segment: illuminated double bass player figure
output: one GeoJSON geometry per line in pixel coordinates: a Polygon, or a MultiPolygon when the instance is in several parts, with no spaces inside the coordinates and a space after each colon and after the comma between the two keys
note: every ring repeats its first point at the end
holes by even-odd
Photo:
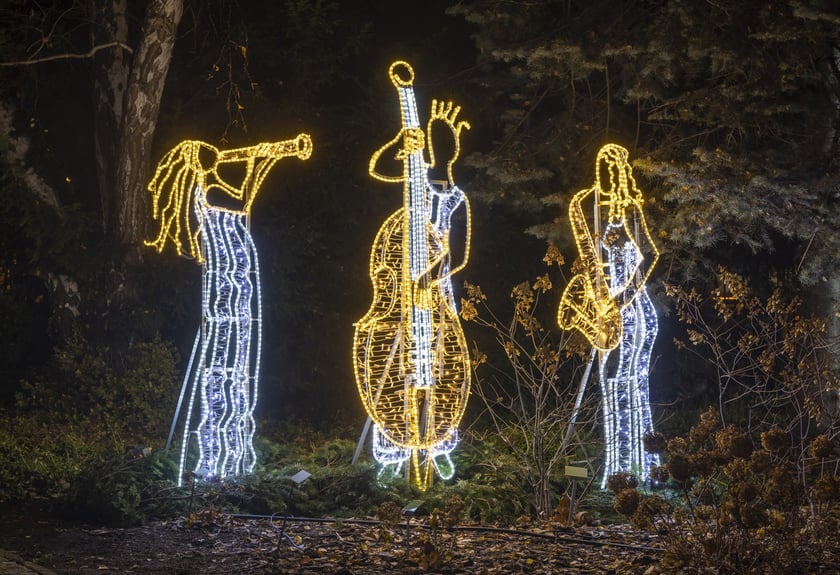
{"type": "MultiPolygon", "coordinates": [[[[558,324],[564,329],[577,329],[593,344],[592,362],[597,354],[603,397],[604,428],[606,447],[603,486],[609,476],[617,472],[631,472],[646,479],[652,465],[658,463],[655,455],[644,452],[642,439],[652,428],[648,383],[650,355],[658,329],[656,313],[645,286],[659,255],[650,235],[642,209],[643,199],[633,177],[627,150],[614,144],[607,144],[599,151],[596,161],[596,180],[592,187],[578,192],[570,202],[569,218],[584,271],[574,276],[562,295],[558,313],[558,324]],[[593,215],[590,229],[585,213],[590,210],[593,215]]],[[[584,378],[578,396],[582,394],[585,382],[584,378]]]]}
{"type": "Polygon", "coordinates": [[[257,253],[248,225],[252,205],[268,171],[280,159],[290,157],[306,159],[311,155],[312,145],[309,135],[300,134],[295,139],[228,150],[220,150],[206,143],[192,140],[182,142],[163,157],[148,188],[153,194],[153,218],[159,221],[158,236],[146,243],[161,252],[170,240],[180,255],[187,255],[203,266],[202,293],[202,320],[195,341],[173,423],[174,430],[188,383],[190,388],[180,455],[179,486],[185,469],[191,437],[196,436],[198,452],[193,472],[206,479],[222,479],[251,472],[257,460],[252,443],[255,428],[253,413],[257,400],[261,339],[261,291],[257,253]],[[199,415],[195,428],[190,424],[196,407],[199,415]],[[235,173],[238,183],[229,181],[235,173]]]}
{"type": "Polygon", "coordinates": [[[454,183],[452,167],[459,154],[461,131],[470,124],[456,119],[460,109],[449,102],[433,101],[425,132],[420,125],[413,87],[414,73],[409,64],[398,60],[390,66],[389,76],[398,93],[402,126],[396,136],[371,155],[369,173],[382,182],[402,184],[403,205],[384,222],[375,238],[370,256],[370,272],[374,293],[371,309],[356,323],[353,353],[357,386],[369,418],[359,444],[360,449],[371,421],[373,425],[373,454],[384,467],[406,465],[406,476],[423,489],[433,481],[435,472],[446,478],[454,472],[449,454],[458,442],[458,427],[469,395],[470,369],[467,346],[455,306],[451,277],[465,265],[469,252],[470,217],[467,197],[454,183]],[[437,163],[431,137],[433,126],[444,126],[455,142],[452,157],[445,163],[447,182],[440,186],[431,184],[428,173],[437,163]],[[463,205],[466,212],[463,257],[457,265],[451,264],[450,233],[453,213],[463,205]],[[402,162],[402,174],[382,175],[377,166],[384,157],[402,162]]]}

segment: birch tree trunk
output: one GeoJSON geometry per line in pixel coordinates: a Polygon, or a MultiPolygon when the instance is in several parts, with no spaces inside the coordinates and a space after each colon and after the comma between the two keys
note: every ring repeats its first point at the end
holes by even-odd
{"type": "MultiPolygon", "coordinates": [[[[103,289],[94,293],[87,303],[92,306],[98,322],[92,333],[104,334],[113,342],[125,335],[124,318],[140,303],[142,280],[142,251],[139,246],[144,238],[150,215],[147,185],[151,163],[151,149],[178,28],[183,12],[184,0],[150,0],[144,3],[131,3],[127,0],[87,0],[93,28],[93,46],[115,46],[96,52],[93,79],[96,169],[102,212],[103,229],[113,255],[103,289]],[[129,7],[143,10],[142,29],[131,32],[128,26],[135,13],[129,13],[129,7]]],[[[137,335],[132,333],[127,336],[130,341],[137,335]]]]}
{"type": "MultiPolygon", "coordinates": [[[[105,234],[109,234],[112,226],[114,197],[117,192],[116,177],[119,144],[130,65],[131,55],[119,46],[96,53],[93,67],[94,131],[96,174],[102,209],[102,223],[105,234]]],[[[119,42],[128,46],[127,0],[89,0],[88,6],[93,24],[92,41],[93,46],[119,42]]]]}
{"type": "MultiPolygon", "coordinates": [[[[151,0],[147,7],[139,44],[135,50],[125,86],[125,92],[122,99],[120,80],[125,77],[120,62],[114,61],[110,69],[108,91],[100,96],[113,97],[114,119],[119,122],[118,138],[115,143],[116,163],[112,165],[114,180],[109,183],[107,171],[100,179],[107,187],[100,190],[103,200],[103,207],[108,209],[104,216],[108,233],[117,245],[132,246],[142,241],[149,216],[146,186],[149,174],[151,148],[165,83],[169,68],[178,25],[183,13],[183,0],[151,0]]],[[[110,0],[108,8],[115,19],[115,32],[120,33],[119,19],[125,19],[125,0],[110,0]]],[[[109,142],[103,139],[97,149],[108,147],[109,142]]]]}

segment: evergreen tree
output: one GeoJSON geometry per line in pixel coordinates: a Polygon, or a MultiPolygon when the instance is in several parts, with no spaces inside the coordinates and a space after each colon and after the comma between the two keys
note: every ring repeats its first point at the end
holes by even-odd
{"type": "Polygon", "coordinates": [[[531,233],[560,243],[567,234],[564,209],[571,194],[591,182],[593,175],[586,173],[598,148],[610,140],[629,148],[646,194],[654,196],[647,207],[666,253],[660,268],[692,277],[715,261],[782,250],[773,265],[797,271],[802,282],[810,284],[833,275],[839,239],[831,224],[838,216],[838,124],[840,120],[837,40],[840,33],[840,7],[831,2],[711,2],[651,0],[619,3],[597,0],[590,2],[461,2],[450,10],[476,27],[474,38],[480,53],[478,86],[492,86],[493,99],[484,111],[484,120],[496,119],[493,147],[470,159],[479,172],[486,199],[532,212],[531,233]]]}

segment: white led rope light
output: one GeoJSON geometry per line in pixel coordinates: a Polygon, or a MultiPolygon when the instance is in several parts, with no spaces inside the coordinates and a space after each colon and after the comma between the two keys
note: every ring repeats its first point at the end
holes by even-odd
{"type": "Polygon", "coordinates": [[[165,155],[158,166],[149,188],[153,195],[153,216],[160,224],[157,237],[148,243],[160,252],[171,240],[179,254],[187,253],[202,264],[202,320],[185,377],[176,415],[177,420],[185,388],[191,384],[180,453],[178,485],[182,484],[193,437],[197,448],[193,472],[204,479],[224,479],[250,473],[256,464],[256,453],[253,446],[255,429],[254,410],[257,402],[262,334],[262,313],[259,262],[248,224],[252,203],[268,171],[279,159],[293,156],[305,160],[311,155],[312,143],[308,135],[300,134],[296,139],[231,150],[221,150],[200,141],[185,141],[165,155]],[[245,174],[238,187],[223,179],[218,172],[220,165],[244,162],[245,174]],[[243,207],[239,210],[216,205],[207,198],[210,191],[240,202],[243,207]],[[206,156],[199,158],[201,152],[208,152],[212,160],[208,167],[206,156]],[[198,413],[196,425],[191,425],[195,409],[198,413]],[[187,207],[193,210],[191,218],[187,207]]]}
{"type": "Polygon", "coordinates": [[[406,62],[393,62],[388,73],[398,94],[402,126],[397,135],[373,154],[368,170],[375,179],[403,185],[403,206],[383,223],[374,241],[370,257],[370,276],[374,285],[374,301],[369,311],[356,324],[353,353],[357,387],[373,428],[373,455],[383,467],[405,468],[408,477],[424,489],[441,470],[436,458],[444,460],[442,475],[451,476],[451,452],[457,442],[457,427],[465,409],[470,383],[468,351],[455,306],[451,276],[464,267],[469,251],[469,205],[463,192],[453,184],[452,165],[460,153],[460,132],[470,125],[456,119],[460,109],[449,102],[434,102],[425,133],[420,124],[413,86],[414,72],[406,62]],[[438,122],[446,126],[455,140],[455,151],[446,164],[448,180],[442,190],[429,183],[428,172],[435,163],[430,128],[438,122]],[[463,262],[452,267],[449,241],[452,213],[463,205],[466,212],[466,242],[463,262]],[[402,174],[392,176],[380,174],[375,168],[385,150],[393,150],[395,159],[402,162],[402,174]],[[429,162],[424,158],[424,150],[429,149],[429,162]]]}

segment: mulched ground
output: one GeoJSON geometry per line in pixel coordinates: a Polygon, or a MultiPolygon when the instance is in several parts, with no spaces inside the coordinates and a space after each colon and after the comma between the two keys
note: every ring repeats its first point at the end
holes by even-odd
{"type": "Polygon", "coordinates": [[[431,531],[421,518],[414,518],[407,530],[405,523],[388,528],[369,520],[309,521],[291,520],[282,532],[282,519],[245,518],[209,512],[194,517],[155,522],[132,528],[108,528],[70,523],[33,510],[9,509],[0,511],[0,546],[59,574],[141,573],[179,575],[284,574],[316,574],[353,575],[406,573],[477,574],[482,575],[528,573],[551,574],[595,574],[656,573],[661,554],[655,535],[624,526],[591,526],[569,529],[548,525],[505,529],[467,524],[457,531],[431,531]]]}

